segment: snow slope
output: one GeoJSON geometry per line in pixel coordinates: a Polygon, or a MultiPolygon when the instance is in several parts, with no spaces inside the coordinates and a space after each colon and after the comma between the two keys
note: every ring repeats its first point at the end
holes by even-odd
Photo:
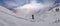
{"type": "MultiPolygon", "coordinates": [[[[17,11],[20,13],[20,12],[22,13],[21,15],[17,15],[17,14],[7,9],[7,8],[4,8],[4,7],[0,6],[0,26],[60,26],[60,6],[57,7],[54,7],[51,10],[49,10],[50,7],[48,7],[44,9],[44,8],[40,9],[40,10],[38,9],[39,11],[34,10],[35,8],[41,7],[39,6],[40,5],[35,3],[33,5],[29,4],[21,7],[22,10],[17,11]],[[31,15],[34,14],[34,20],[32,20],[32,16],[31,15]],[[59,12],[56,11],[56,9],[58,9],[59,8],[59,12]],[[31,10],[27,10],[27,9],[31,8],[31,10]],[[25,9],[27,7],[27,9],[25,9]],[[27,14],[26,12],[28,12],[27,14]],[[36,7],[34,8],[34,7],[36,7]],[[30,14],[30,13],[32,13],[30,14]],[[22,14],[24,14],[22,15],[22,14]],[[25,15],[23,16],[23,15],[25,15]],[[30,6],[29,5],[30,5],[30,6]],[[26,6],[26,7],[25,6],[26,6]],[[28,6],[29,6],[29,7],[28,6]],[[31,7],[30,7],[31,6],[31,7]],[[24,10],[23,9],[24,9],[24,10]],[[27,11],[26,10],[27,10],[27,11]],[[49,10],[49,11],[48,10],[49,10]],[[35,11],[35,12],[34,12],[35,11]],[[27,16],[26,16],[27,15],[27,16]]],[[[20,7],[18,7],[18,10],[20,7]]]]}
{"type": "Polygon", "coordinates": [[[44,13],[40,15],[40,13],[39,15],[40,11],[39,13],[35,15],[35,22],[31,22],[29,19],[23,18],[22,18],[18,16],[14,13],[11,11],[10,11],[7,9],[1,6],[0,7],[0,26],[60,26],[60,22],[59,24],[60,20],[59,22],[60,18],[59,19],[60,15],[60,11],[58,12],[55,11],[55,9],[59,8],[60,10],[60,6],[55,8],[50,11],[46,11],[45,13],[41,12],[44,13]],[[15,15],[15,16],[14,17],[14,15],[15,15]],[[26,19],[26,20],[25,21],[25,19],[26,19]]]}

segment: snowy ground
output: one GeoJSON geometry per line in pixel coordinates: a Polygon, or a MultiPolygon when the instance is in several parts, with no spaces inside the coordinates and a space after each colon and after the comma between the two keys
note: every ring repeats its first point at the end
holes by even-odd
{"type": "Polygon", "coordinates": [[[57,7],[54,9],[53,10],[44,12],[43,14],[43,11],[41,15],[40,12],[37,14],[35,14],[35,18],[32,22],[32,20],[27,18],[27,19],[16,15],[16,14],[11,11],[9,11],[9,10],[5,8],[0,6],[0,26],[60,26],[60,17],[59,19],[60,15],[60,11],[58,12],[55,11],[56,8],[59,8],[57,7]]]}

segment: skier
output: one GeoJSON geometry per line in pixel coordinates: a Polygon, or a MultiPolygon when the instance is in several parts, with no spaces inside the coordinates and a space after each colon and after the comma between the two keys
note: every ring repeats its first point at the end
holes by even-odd
{"type": "Polygon", "coordinates": [[[34,20],[34,15],[32,15],[32,19],[34,20]]]}

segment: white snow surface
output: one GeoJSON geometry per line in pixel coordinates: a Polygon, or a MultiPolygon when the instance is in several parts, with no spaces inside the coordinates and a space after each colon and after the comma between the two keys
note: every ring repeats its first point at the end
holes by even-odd
{"type": "Polygon", "coordinates": [[[43,11],[42,9],[42,12],[40,12],[35,14],[35,19],[34,19],[34,22],[33,21],[30,21],[30,19],[29,18],[26,19],[26,18],[23,18],[23,17],[21,18],[20,16],[18,16],[16,14],[11,11],[9,11],[8,9],[4,8],[4,7],[0,6],[0,26],[60,26],[60,22],[58,22],[58,20],[60,20],[59,16],[60,17],[60,12],[57,12],[55,11],[56,8],[59,8],[60,9],[60,7],[56,7],[56,8],[54,8],[53,10],[50,11],[46,11],[46,10],[43,11]],[[45,12],[44,11],[45,11],[45,12]],[[20,18],[19,18],[20,17],[20,18]],[[57,21],[56,21],[57,20],[57,21]]]}

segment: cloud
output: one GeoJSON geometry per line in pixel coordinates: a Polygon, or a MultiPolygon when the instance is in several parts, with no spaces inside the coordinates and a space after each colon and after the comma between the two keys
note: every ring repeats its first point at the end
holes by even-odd
{"type": "Polygon", "coordinates": [[[17,6],[18,6],[18,4],[11,2],[5,2],[5,5],[3,5],[7,8],[13,8],[17,6]]]}
{"type": "Polygon", "coordinates": [[[46,0],[46,1],[43,2],[45,3],[37,3],[34,1],[33,0],[30,4],[26,4],[23,6],[17,7],[17,9],[34,9],[32,10],[39,9],[37,10],[42,9],[49,6],[49,7],[53,5],[53,2],[51,1],[46,0]]]}
{"type": "Polygon", "coordinates": [[[25,4],[30,2],[30,0],[1,0],[1,1],[0,5],[12,11],[16,12],[14,8],[18,7],[19,6],[23,6],[25,4]]]}
{"type": "Polygon", "coordinates": [[[44,0],[44,3],[36,3],[36,1],[34,0],[32,0],[31,3],[27,4],[23,5],[25,6],[20,6],[14,9],[18,10],[17,11],[17,13],[15,13],[23,17],[24,16],[31,15],[38,11],[41,11],[39,10],[44,9],[52,6],[54,2],[55,1],[48,0],[44,0]]]}
{"type": "Polygon", "coordinates": [[[29,0],[3,0],[4,4],[3,2],[4,5],[3,6],[7,8],[13,8],[24,5],[24,4],[29,3],[29,0]]]}

